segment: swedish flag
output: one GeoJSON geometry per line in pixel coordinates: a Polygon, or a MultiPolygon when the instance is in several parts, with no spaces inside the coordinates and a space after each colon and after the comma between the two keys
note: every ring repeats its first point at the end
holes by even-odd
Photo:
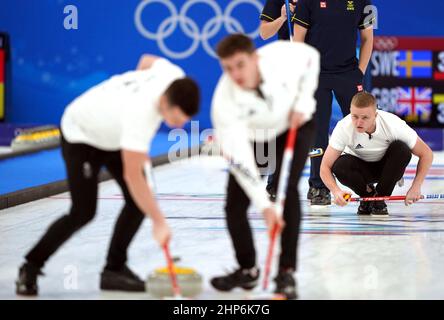
{"type": "Polygon", "coordinates": [[[397,60],[398,64],[397,69],[400,78],[432,78],[432,60],[433,58],[432,51],[413,51],[409,50],[407,51],[399,51],[399,55],[397,60]]]}

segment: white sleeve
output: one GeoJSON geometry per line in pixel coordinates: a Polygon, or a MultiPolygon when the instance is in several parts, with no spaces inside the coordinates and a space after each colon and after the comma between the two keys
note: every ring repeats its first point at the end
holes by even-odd
{"type": "MultiPolygon", "coordinates": [[[[304,72],[299,81],[294,105],[293,110],[304,114],[304,117],[306,121],[311,119],[316,109],[316,104],[315,93],[318,87],[319,76],[320,72],[320,54],[313,48],[305,46],[303,51],[302,49],[300,54],[304,62],[293,64],[299,68],[304,68],[304,72]]],[[[289,85],[294,85],[294,79],[292,79],[292,83],[289,85]]]]}
{"type": "Polygon", "coordinates": [[[153,63],[151,67],[152,68],[146,69],[148,70],[156,73],[157,74],[166,75],[167,77],[170,73],[171,74],[177,75],[178,72],[183,74],[183,70],[176,65],[172,63],[168,60],[164,58],[157,58],[153,63]]]}
{"type": "Polygon", "coordinates": [[[264,187],[255,161],[253,148],[251,143],[248,138],[248,129],[246,123],[236,116],[236,106],[233,101],[220,92],[216,92],[212,106],[212,119],[215,131],[216,142],[220,145],[223,154],[230,164],[230,171],[234,176],[239,184],[259,211],[262,212],[264,209],[272,206],[264,187]]]}
{"type": "Polygon", "coordinates": [[[396,128],[398,129],[394,130],[395,139],[403,142],[407,144],[410,149],[413,149],[417,141],[418,136],[417,132],[408,125],[405,121],[398,118],[397,120],[399,120],[399,124],[397,124],[396,128]]]}
{"type": "Polygon", "coordinates": [[[329,143],[330,146],[337,151],[342,152],[343,152],[346,147],[347,143],[347,135],[341,122],[338,122],[338,123],[334,129],[330,138],[329,143]]]}

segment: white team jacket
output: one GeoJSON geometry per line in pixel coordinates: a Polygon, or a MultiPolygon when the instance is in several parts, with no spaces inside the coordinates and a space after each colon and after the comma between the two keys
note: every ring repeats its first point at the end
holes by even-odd
{"type": "Polygon", "coordinates": [[[289,127],[289,114],[293,110],[303,113],[306,121],[310,120],[314,113],[316,106],[314,95],[317,88],[320,69],[320,55],[314,48],[303,43],[294,43],[286,41],[277,41],[258,49],[259,61],[259,69],[262,80],[260,87],[265,99],[260,98],[254,90],[244,90],[223,73],[216,88],[212,103],[212,120],[215,131],[216,140],[220,145],[224,154],[232,160],[231,171],[259,211],[271,206],[261,180],[255,161],[254,154],[251,142],[256,141],[260,142],[269,141],[286,131],[289,127]]]}

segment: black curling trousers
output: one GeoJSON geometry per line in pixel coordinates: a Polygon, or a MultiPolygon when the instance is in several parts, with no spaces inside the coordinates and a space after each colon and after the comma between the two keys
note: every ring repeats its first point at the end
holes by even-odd
{"type": "MultiPolygon", "coordinates": [[[[282,268],[289,268],[296,269],[297,249],[301,216],[301,210],[299,198],[298,185],[308,154],[309,150],[312,145],[315,133],[315,126],[313,120],[303,125],[298,131],[286,197],[283,215],[284,214],[285,226],[281,235],[281,251],[279,265],[282,268]]],[[[253,268],[256,264],[256,255],[251,228],[247,216],[247,211],[251,201],[236,180],[234,176],[230,173],[228,183],[226,204],[225,209],[228,228],[238,263],[241,268],[253,268]]],[[[276,138],[276,167],[275,176],[279,177],[280,170],[286,142],[287,132],[276,138]]],[[[273,179],[274,186],[277,190],[278,179],[273,179]]],[[[264,149],[268,149],[268,143],[265,143],[264,149]]]]}
{"type": "Polygon", "coordinates": [[[341,183],[351,189],[357,194],[362,197],[373,195],[367,189],[368,184],[377,183],[376,191],[379,196],[390,196],[392,193],[397,182],[402,178],[406,168],[410,161],[412,156],[410,148],[403,141],[393,141],[390,145],[382,159],[376,162],[368,162],[351,155],[342,155],[337,159],[332,168],[332,172],[341,183]]]}
{"type": "MultiPolygon", "coordinates": [[[[316,136],[313,148],[321,148],[325,151],[328,145],[330,122],[332,111],[333,92],[339,104],[344,117],[350,113],[350,107],[353,96],[362,89],[363,75],[358,67],[354,70],[341,73],[329,74],[321,74],[319,78],[319,85],[315,94],[315,98],[317,102],[316,111],[314,116],[317,126],[316,136]]],[[[311,164],[309,186],[316,188],[326,188],[320,177],[320,167],[323,156],[321,156],[311,158],[311,164]]]]}
{"type": "MultiPolygon", "coordinates": [[[[125,202],[115,226],[109,249],[106,268],[110,270],[119,270],[125,265],[127,258],[127,248],[142,223],[145,216],[138,208],[132,198],[123,177],[123,165],[120,151],[112,152],[104,151],[85,144],[78,144],[70,143],[62,138],[62,152],[66,167],[68,182],[72,204],[69,213],[61,217],[54,222],[35,246],[26,256],[26,260],[30,263],[41,268],[53,253],[76,232],[91,221],[96,213],[98,189],[98,177],[101,167],[105,166],[121,188],[125,202]]],[[[82,255],[82,249],[79,248],[78,256],[82,255]]]]}

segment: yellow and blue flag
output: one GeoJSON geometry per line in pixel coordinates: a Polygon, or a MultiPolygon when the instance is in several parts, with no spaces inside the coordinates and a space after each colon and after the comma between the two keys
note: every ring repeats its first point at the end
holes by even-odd
{"type": "Polygon", "coordinates": [[[404,51],[400,51],[397,60],[397,70],[400,78],[432,78],[433,74],[432,66],[433,56],[432,51],[422,51],[406,50],[404,51]]]}

